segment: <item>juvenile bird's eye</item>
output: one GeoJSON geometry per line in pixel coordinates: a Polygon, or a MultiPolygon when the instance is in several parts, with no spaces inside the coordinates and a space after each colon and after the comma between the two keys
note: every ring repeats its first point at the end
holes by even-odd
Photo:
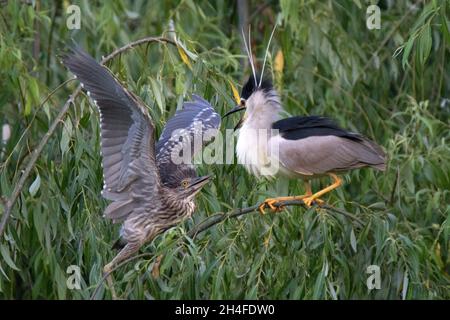
{"type": "Polygon", "coordinates": [[[185,188],[187,188],[189,184],[187,180],[183,180],[181,183],[181,185],[185,188]]]}
{"type": "Polygon", "coordinates": [[[241,99],[240,104],[241,106],[245,106],[246,102],[246,100],[245,99],[241,99]]]}

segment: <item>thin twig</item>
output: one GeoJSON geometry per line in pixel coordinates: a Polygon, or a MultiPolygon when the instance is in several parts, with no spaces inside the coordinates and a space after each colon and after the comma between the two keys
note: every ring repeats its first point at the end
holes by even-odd
{"type": "Polygon", "coordinates": [[[100,281],[97,285],[92,295],[91,296],[90,300],[94,300],[97,295],[98,292],[102,283],[108,278],[110,274],[119,268],[126,264],[127,264],[132,261],[145,257],[149,256],[153,256],[153,254],[149,253],[144,253],[129,258],[116,265],[116,266],[106,273],[105,273],[100,281]]]}
{"type": "Polygon", "coordinates": [[[50,66],[51,58],[51,54],[53,39],[53,35],[56,24],[56,22],[58,14],[61,10],[62,2],[58,1],[56,1],[53,12],[52,17],[50,28],[48,35],[47,51],[46,62],[46,70],[47,68],[46,77],[46,83],[50,83],[50,76],[51,70],[50,66]]]}
{"type": "Polygon", "coordinates": [[[177,46],[176,42],[168,38],[162,37],[146,37],[130,43],[118,49],[117,49],[107,56],[105,57],[101,60],[101,64],[104,64],[118,55],[137,46],[144,44],[146,44],[151,42],[168,43],[177,46]]]}
{"type": "MultiPolygon", "coordinates": [[[[230,211],[226,213],[217,213],[207,218],[196,225],[185,234],[190,238],[194,239],[199,234],[205,231],[215,225],[227,219],[236,218],[242,215],[252,213],[259,213],[259,207],[264,203],[260,203],[253,206],[230,211]]],[[[150,253],[144,253],[129,258],[123,261],[104,274],[91,296],[91,300],[95,299],[100,288],[109,275],[126,264],[141,258],[149,256],[153,257],[154,255],[150,253]]],[[[345,211],[333,207],[328,205],[321,205],[320,208],[341,214],[356,221],[361,226],[363,226],[363,221],[354,215],[345,211]]],[[[288,201],[281,201],[273,205],[279,209],[288,206],[306,206],[302,200],[290,200],[288,201]]]]}
{"type": "MultiPolygon", "coordinates": [[[[81,86],[79,85],[73,94],[69,98],[51,125],[49,129],[33,152],[30,159],[12,193],[6,202],[4,212],[1,218],[0,225],[0,237],[2,236],[14,205],[18,198],[36,162],[49,139],[55,131],[59,123],[63,120],[69,109],[71,104],[72,104],[81,91],[81,86]]],[[[101,64],[104,64],[118,55],[137,46],[151,42],[168,43],[176,46],[175,42],[169,39],[161,37],[147,37],[130,43],[116,50],[101,60],[101,64]]],[[[46,96],[45,101],[49,98],[46,96]]]]}
{"type": "MultiPolygon", "coordinates": [[[[62,83],[52,90],[40,104],[38,108],[36,108],[36,109],[31,120],[21,135],[13,149],[7,157],[5,161],[0,165],[0,168],[6,167],[14,153],[19,144],[26,135],[30,129],[33,123],[37,116],[37,114],[40,109],[57,91],[63,87],[68,83],[75,80],[77,78],[70,78],[72,79],[68,79],[62,83]]],[[[22,157],[18,162],[19,166],[22,161],[22,157]]],[[[30,155],[28,153],[26,156],[30,155]]]]}
{"type": "MultiPolygon", "coordinates": [[[[40,19],[35,19],[34,30],[35,36],[34,34],[33,51],[33,57],[37,64],[39,63],[40,56],[41,38],[40,26],[41,27],[40,19]]],[[[40,0],[35,1],[35,9],[34,7],[35,12],[39,12],[41,9],[41,5],[40,0]]]]}
{"type": "Polygon", "coordinates": [[[397,165],[396,171],[396,175],[392,189],[390,198],[389,202],[390,206],[393,206],[395,198],[395,190],[396,192],[398,182],[400,178],[400,171],[398,166],[397,165]]]}

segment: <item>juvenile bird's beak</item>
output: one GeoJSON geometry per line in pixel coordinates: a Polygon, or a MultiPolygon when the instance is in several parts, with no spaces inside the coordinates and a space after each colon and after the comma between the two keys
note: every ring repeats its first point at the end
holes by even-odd
{"type": "Polygon", "coordinates": [[[212,176],[208,175],[206,176],[198,177],[193,180],[190,186],[196,190],[202,189],[201,188],[207,183],[208,183],[211,177],[212,176]]]}

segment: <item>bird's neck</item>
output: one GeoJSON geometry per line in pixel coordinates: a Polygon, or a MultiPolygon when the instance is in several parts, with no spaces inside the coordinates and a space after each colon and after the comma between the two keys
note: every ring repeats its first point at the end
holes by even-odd
{"type": "Polygon", "coordinates": [[[272,124],[282,118],[283,109],[281,105],[279,97],[275,90],[267,92],[258,92],[257,95],[252,95],[250,109],[248,106],[248,113],[239,132],[236,148],[236,152],[239,163],[244,165],[249,172],[257,176],[265,175],[270,176],[270,160],[268,147],[270,139],[277,134],[272,128],[272,124]]]}
{"type": "Polygon", "coordinates": [[[182,220],[187,217],[191,216],[195,208],[195,203],[193,197],[186,197],[184,196],[180,197],[180,194],[173,189],[166,187],[164,196],[166,205],[168,211],[175,212],[174,216],[178,221],[178,219],[182,220]]]}

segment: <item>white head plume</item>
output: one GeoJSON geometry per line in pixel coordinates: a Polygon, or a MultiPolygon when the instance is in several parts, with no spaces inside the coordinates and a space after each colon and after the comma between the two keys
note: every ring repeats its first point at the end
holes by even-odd
{"type": "Polygon", "coordinates": [[[260,87],[261,86],[264,74],[264,71],[266,63],[268,53],[271,42],[275,31],[277,26],[277,23],[275,23],[274,27],[271,33],[268,44],[266,50],[264,59],[263,64],[262,71],[260,77],[260,81],[258,87],[260,87]]]}
{"type": "Polygon", "coordinates": [[[255,68],[253,60],[253,58],[251,50],[251,42],[250,31],[251,29],[249,25],[248,32],[248,45],[245,38],[244,30],[242,28],[242,34],[244,42],[244,44],[249,60],[252,70],[253,75],[255,80],[255,86],[259,85],[257,84],[255,68]]]}
{"type": "Polygon", "coordinates": [[[275,25],[271,33],[267,47],[265,53],[262,70],[259,81],[259,84],[257,79],[255,66],[252,53],[251,44],[251,28],[249,25],[248,30],[248,43],[247,43],[243,28],[242,31],[241,29],[245,48],[247,53],[247,54],[251,67],[255,83],[255,87],[259,87],[261,86],[264,74],[265,67],[267,59],[269,48],[273,37],[277,26],[276,22],[275,25]]]}

